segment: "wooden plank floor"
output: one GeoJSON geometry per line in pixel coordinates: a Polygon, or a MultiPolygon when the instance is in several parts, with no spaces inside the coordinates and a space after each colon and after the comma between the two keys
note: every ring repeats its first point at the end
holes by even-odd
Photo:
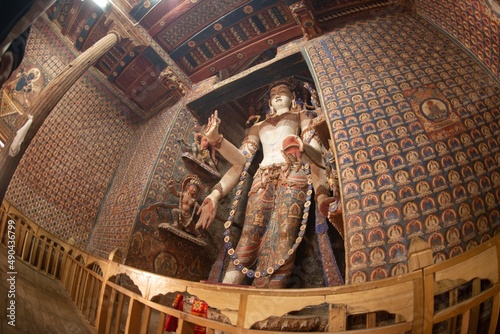
{"type": "Polygon", "coordinates": [[[15,267],[15,299],[15,327],[9,324],[8,312],[7,308],[10,304],[9,290],[10,286],[8,278],[13,275],[8,275],[8,268],[7,250],[4,245],[0,245],[0,334],[15,334],[20,333],[39,334],[92,334],[97,333],[84,318],[71,300],[60,282],[47,277],[31,268],[16,258],[15,267]]]}

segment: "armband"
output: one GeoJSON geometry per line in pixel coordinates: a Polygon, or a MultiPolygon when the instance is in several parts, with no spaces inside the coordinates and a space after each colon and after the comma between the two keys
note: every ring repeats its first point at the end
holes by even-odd
{"type": "Polygon", "coordinates": [[[216,191],[215,190],[219,192],[220,194],[221,199],[224,196],[223,191],[222,184],[221,186],[220,182],[216,184],[212,189],[212,191],[216,191]]]}
{"type": "Polygon", "coordinates": [[[218,150],[219,148],[220,150],[221,144],[223,140],[224,139],[222,134],[220,134],[218,139],[215,141],[214,142],[210,142],[210,143],[214,148],[218,150]]]}
{"type": "Polygon", "coordinates": [[[258,144],[251,140],[245,138],[243,141],[241,146],[242,146],[246,145],[248,149],[253,156],[258,149],[258,144]]]}
{"type": "Polygon", "coordinates": [[[318,201],[318,197],[323,194],[327,196],[329,196],[330,191],[325,187],[326,186],[321,185],[315,190],[315,199],[316,203],[318,201]]]}

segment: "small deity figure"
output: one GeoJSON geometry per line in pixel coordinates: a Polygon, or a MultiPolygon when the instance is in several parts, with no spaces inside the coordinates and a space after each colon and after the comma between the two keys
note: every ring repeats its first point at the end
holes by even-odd
{"type": "Polygon", "coordinates": [[[217,171],[217,164],[216,151],[209,142],[207,137],[200,132],[194,133],[194,141],[190,146],[182,139],[176,139],[181,145],[183,152],[191,153],[196,159],[207,165],[217,171]]]}
{"type": "Polygon", "coordinates": [[[423,113],[431,120],[434,121],[440,121],[447,116],[448,112],[446,106],[441,100],[437,99],[429,99],[423,103],[422,108],[423,113]]]}
{"type": "Polygon", "coordinates": [[[6,86],[6,88],[9,92],[8,94],[15,100],[25,109],[29,107],[34,97],[40,90],[43,83],[41,79],[41,71],[37,68],[32,68],[28,70],[21,68],[19,72],[12,79],[6,86]]]}
{"type": "MultiPolygon", "coordinates": [[[[200,231],[195,228],[195,215],[199,206],[198,200],[202,191],[202,181],[196,174],[189,174],[182,180],[181,187],[181,192],[177,191],[174,186],[174,179],[170,179],[167,183],[168,184],[170,193],[179,199],[179,207],[172,209],[172,213],[174,221],[172,222],[172,226],[176,227],[198,237],[202,235],[200,231]]],[[[169,223],[162,223],[157,226],[160,228],[166,227],[169,223]]]]}
{"type": "Polygon", "coordinates": [[[249,111],[249,116],[247,120],[245,125],[246,127],[250,127],[254,125],[256,123],[260,121],[261,117],[261,115],[257,114],[254,107],[253,106],[254,101],[252,100],[250,101],[251,105],[249,108],[248,113],[249,111]]]}

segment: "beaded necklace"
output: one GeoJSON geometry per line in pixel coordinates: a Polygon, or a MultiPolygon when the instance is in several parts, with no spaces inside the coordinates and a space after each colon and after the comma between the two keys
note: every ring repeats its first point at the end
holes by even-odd
{"type": "Polygon", "coordinates": [[[238,270],[250,278],[271,275],[281,267],[297,249],[305,233],[306,226],[310,208],[313,184],[309,165],[303,161],[301,168],[306,172],[308,187],[306,194],[306,201],[304,205],[302,220],[298,235],[293,246],[288,251],[284,258],[278,260],[278,262],[273,266],[261,271],[255,271],[246,267],[241,264],[230,240],[230,233],[229,228],[231,227],[237,207],[241,198],[242,188],[248,174],[248,169],[252,161],[253,157],[248,151],[244,150],[243,153],[247,159],[236,188],[236,195],[233,201],[228,218],[224,225],[225,229],[224,236],[225,247],[232,262],[238,270]]]}

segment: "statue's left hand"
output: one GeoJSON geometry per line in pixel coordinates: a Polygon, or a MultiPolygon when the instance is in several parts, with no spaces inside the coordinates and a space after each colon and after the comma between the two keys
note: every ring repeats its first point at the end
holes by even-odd
{"type": "Polygon", "coordinates": [[[302,163],[303,143],[299,137],[294,135],[290,135],[285,138],[282,143],[282,149],[283,147],[282,153],[285,159],[290,166],[295,166],[296,172],[300,168],[302,163]]]}

